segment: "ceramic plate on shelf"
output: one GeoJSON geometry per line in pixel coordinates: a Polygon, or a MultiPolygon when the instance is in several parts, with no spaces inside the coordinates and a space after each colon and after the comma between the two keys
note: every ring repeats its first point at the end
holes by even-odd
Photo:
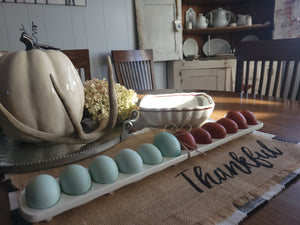
{"type": "Polygon", "coordinates": [[[256,41],[261,40],[255,35],[248,35],[243,38],[242,39],[241,41],[256,41]]]}
{"type": "Polygon", "coordinates": [[[219,54],[230,54],[231,52],[231,47],[229,43],[225,40],[224,39],[214,38],[216,39],[212,39],[204,43],[202,48],[203,52],[206,56],[211,56],[219,54]]]}
{"type": "Polygon", "coordinates": [[[189,57],[198,55],[198,52],[199,50],[197,41],[192,38],[189,38],[185,40],[183,44],[183,53],[185,57],[189,57]]]}

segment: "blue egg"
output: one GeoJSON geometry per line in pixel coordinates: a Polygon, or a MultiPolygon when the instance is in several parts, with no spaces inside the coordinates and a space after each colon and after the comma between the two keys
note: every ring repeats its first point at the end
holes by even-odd
{"type": "Polygon", "coordinates": [[[175,157],[180,155],[181,151],[181,149],[180,144],[178,140],[173,134],[166,132],[161,132],[155,136],[153,142],[153,143],[161,152],[163,156],[168,157],[175,157]]]}
{"type": "Polygon", "coordinates": [[[119,151],[116,155],[114,159],[117,164],[120,171],[124,173],[128,173],[130,174],[137,173],[141,171],[142,171],[143,163],[143,161],[139,154],[136,151],[129,149],[126,148],[119,151]]]}
{"type": "Polygon", "coordinates": [[[98,156],[92,160],[89,167],[89,171],[92,177],[93,181],[97,182],[98,183],[104,183],[102,184],[112,183],[116,181],[119,175],[118,167],[115,161],[111,158],[107,156],[103,155],[99,156],[98,156]]]}
{"type": "Polygon", "coordinates": [[[61,173],[59,179],[60,185],[63,192],[70,195],[80,195],[85,193],[90,190],[92,181],[91,182],[91,177],[87,169],[80,165],[74,164],[66,167],[61,173]]]}
{"type": "Polygon", "coordinates": [[[59,185],[56,179],[53,177],[47,174],[42,174],[33,178],[27,185],[25,189],[25,193],[26,203],[27,203],[29,207],[36,209],[44,209],[49,208],[56,204],[59,201],[61,193],[59,185]]]}
{"type": "Polygon", "coordinates": [[[144,164],[148,164],[153,165],[159,164],[161,163],[163,159],[162,160],[162,155],[160,151],[155,145],[148,143],[144,143],[138,147],[137,152],[141,157],[143,161],[144,164]]]}

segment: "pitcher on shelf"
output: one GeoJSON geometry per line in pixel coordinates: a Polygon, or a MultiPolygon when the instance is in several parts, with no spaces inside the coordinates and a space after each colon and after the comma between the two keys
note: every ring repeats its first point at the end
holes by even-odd
{"type": "Polygon", "coordinates": [[[240,26],[245,26],[249,25],[248,26],[252,25],[252,19],[250,15],[246,15],[238,14],[237,17],[238,17],[237,21],[237,25],[240,26]]]}
{"type": "Polygon", "coordinates": [[[209,21],[210,28],[211,27],[224,27],[228,26],[228,25],[230,21],[231,15],[228,11],[221,9],[223,8],[218,8],[216,12],[212,13],[213,12],[208,13],[209,21]]]}
{"type": "Polygon", "coordinates": [[[207,28],[209,22],[207,18],[205,16],[204,17],[202,13],[199,13],[199,15],[196,21],[196,28],[207,28]]]}

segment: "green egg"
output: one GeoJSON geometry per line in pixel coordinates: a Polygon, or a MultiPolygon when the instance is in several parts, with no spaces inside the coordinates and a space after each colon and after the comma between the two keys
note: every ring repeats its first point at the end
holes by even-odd
{"type": "Polygon", "coordinates": [[[167,132],[161,132],[155,136],[153,142],[153,143],[161,152],[163,156],[168,157],[175,157],[180,155],[181,151],[180,143],[179,142],[176,137],[172,134],[167,132]]]}
{"type": "Polygon", "coordinates": [[[97,182],[98,183],[104,183],[102,184],[112,183],[116,181],[119,175],[118,167],[114,160],[108,156],[102,155],[95,158],[94,158],[89,167],[89,171],[92,177],[93,181],[97,182]]]}
{"type": "Polygon", "coordinates": [[[33,178],[27,185],[25,189],[25,196],[27,205],[32,208],[37,209],[44,209],[49,208],[56,204],[59,201],[61,193],[59,185],[56,179],[53,177],[47,174],[42,174],[33,178]]]}
{"type": "Polygon", "coordinates": [[[91,182],[91,177],[87,169],[80,165],[74,164],[66,167],[61,173],[59,179],[60,185],[63,192],[70,195],[80,195],[85,193],[90,190],[92,181],[91,182]]]}
{"type": "Polygon", "coordinates": [[[116,155],[114,159],[117,164],[120,171],[124,173],[128,173],[131,174],[141,172],[143,167],[143,161],[139,154],[135,151],[131,149],[127,149],[127,148],[119,151],[116,155]]]}
{"type": "Polygon", "coordinates": [[[163,159],[162,160],[162,155],[158,148],[154,145],[149,143],[144,143],[138,147],[137,152],[141,157],[143,161],[144,164],[148,164],[153,165],[159,164],[161,163],[163,159]]]}

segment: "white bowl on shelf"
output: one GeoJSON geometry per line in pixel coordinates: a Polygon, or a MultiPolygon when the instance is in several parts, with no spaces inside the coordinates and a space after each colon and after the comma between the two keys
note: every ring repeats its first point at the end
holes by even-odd
{"type": "Polygon", "coordinates": [[[195,127],[199,126],[207,120],[212,113],[214,108],[215,104],[213,100],[210,96],[205,93],[201,92],[192,92],[188,93],[163,94],[155,95],[146,95],[141,101],[139,107],[139,120],[144,122],[144,126],[159,127],[163,127],[167,125],[172,124],[188,123],[195,127]]]}

